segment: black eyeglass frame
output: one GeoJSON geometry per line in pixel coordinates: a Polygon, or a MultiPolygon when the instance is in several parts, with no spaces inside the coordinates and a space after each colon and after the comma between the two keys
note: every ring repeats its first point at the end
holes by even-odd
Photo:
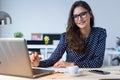
{"type": "Polygon", "coordinates": [[[86,18],[88,11],[84,11],[86,12],[81,12],[81,13],[77,15],[73,15],[73,16],[74,21],[76,17],[77,20],[79,17],[83,19],[85,15],[86,18]]]}

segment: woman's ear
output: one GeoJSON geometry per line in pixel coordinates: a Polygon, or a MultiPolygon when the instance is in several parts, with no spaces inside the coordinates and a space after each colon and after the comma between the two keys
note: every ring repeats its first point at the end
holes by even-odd
{"type": "Polygon", "coordinates": [[[94,17],[93,16],[91,11],[88,13],[90,14],[90,18],[94,17]]]}

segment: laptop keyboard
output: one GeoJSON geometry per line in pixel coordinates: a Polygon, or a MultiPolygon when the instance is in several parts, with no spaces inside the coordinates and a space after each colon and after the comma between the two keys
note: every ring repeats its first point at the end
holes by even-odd
{"type": "Polygon", "coordinates": [[[33,74],[35,75],[41,73],[42,70],[38,69],[32,69],[33,74]]]}
{"type": "Polygon", "coordinates": [[[49,73],[54,71],[51,70],[39,69],[32,69],[32,71],[34,75],[38,74],[49,73]]]}

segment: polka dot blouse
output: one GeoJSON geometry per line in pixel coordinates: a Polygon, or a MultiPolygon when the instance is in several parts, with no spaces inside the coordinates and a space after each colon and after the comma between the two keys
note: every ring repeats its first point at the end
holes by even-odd
{"type": "Polygon", "coordinates": [[[66,62],[73,62],[75,66],[76,65],[79,66],[81,68],[97,68],[102,66],[104,57],[105,50],[106,36],[107,38],[106,30],[102,28],[98,27],[95,27],[91,28],[91,30],[90,34],[85,40],[86,48],[84,54],[83,52],[79,53],[76,52],[70,49],[69,50],[68,44],[66,40],[66,35],[65,33],[61,34],[61,36],[59,44],[58,43],[57,47],[51,55],[47,60],[40,61],[40,63],[39,67],[48,67],[52,66],[58,61],[61,59],[65,51],[66,51],[66,62]]]}

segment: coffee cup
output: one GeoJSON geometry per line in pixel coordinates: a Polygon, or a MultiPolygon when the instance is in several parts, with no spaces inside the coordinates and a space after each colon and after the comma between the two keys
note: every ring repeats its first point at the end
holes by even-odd
{"type": "Polygon", "coordinates": [[[68,69],[68,73],[72,75],[79,74],[80,71],[78,66],[69,66],[68,69]]]}

